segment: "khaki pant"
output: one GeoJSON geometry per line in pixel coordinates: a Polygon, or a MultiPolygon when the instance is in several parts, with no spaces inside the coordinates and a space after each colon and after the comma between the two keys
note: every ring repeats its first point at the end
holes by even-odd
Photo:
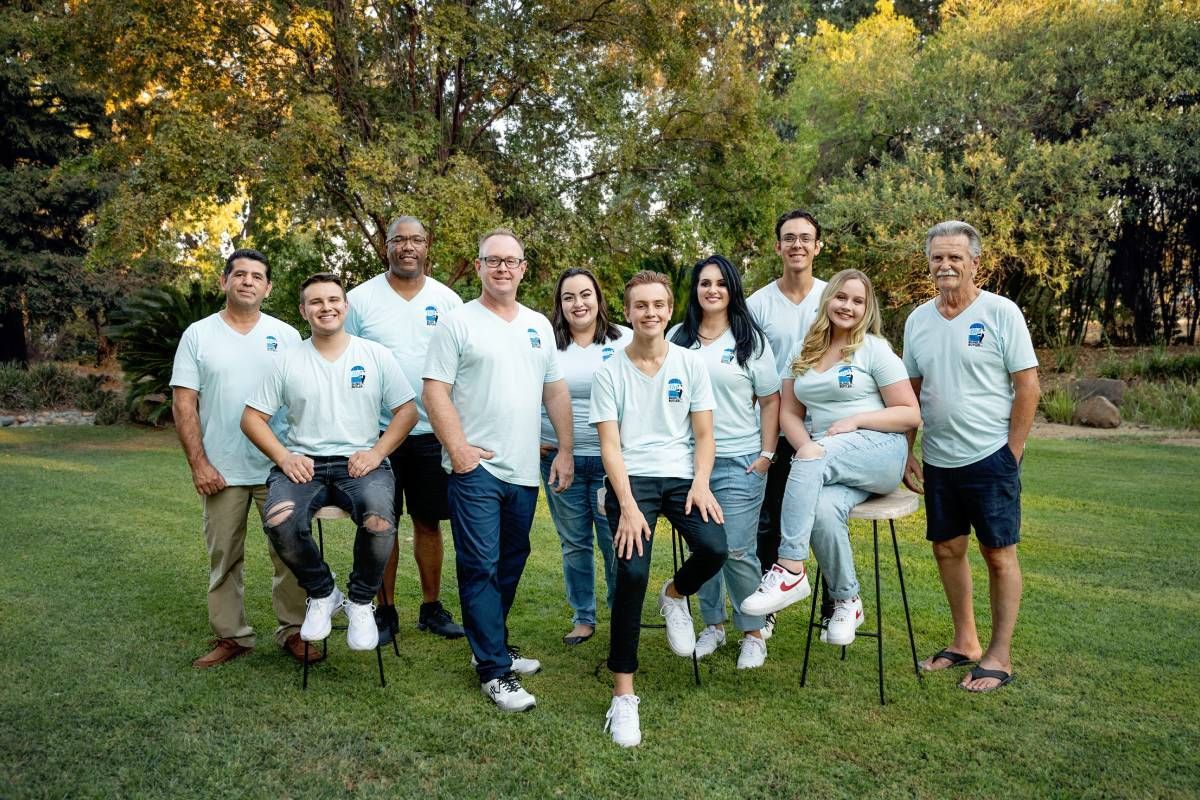
{"type": "MultiPolygon", "coordinates": [[[[210,623],[216,636],[225,639],[233,639],[243,646],[254,646],[255,634],[246,619],[244,605],[243,566],[248,514],[251,501],[256,505],[260,522],[266,497],[266,485],[252,486],[229,486],[214,495],[202,498],[204,532],[209,555],[210,573],[207,599],[210,623]]],[[[306,593],[298,584],[295,577],[279,557],[265,534],[261,540],[266,544],[274,569],[272,585],[272,603],[278,623],[275,633],[276,641],[282,645],[291,634],[299,630],[306,612],[306,593]]]]}

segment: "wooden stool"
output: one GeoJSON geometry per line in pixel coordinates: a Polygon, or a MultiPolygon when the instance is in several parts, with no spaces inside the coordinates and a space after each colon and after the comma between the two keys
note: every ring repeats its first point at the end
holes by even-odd
{"type": "MultiPolygon", "coordinates": [[[[350,518],[350,514],[340,507],[331,505],[319,508],[312,517],[317,523],[319,549],[322,557],[324,559],[323,520],[337,520],[350,518]]],[[[302,689],[307,689],[309,666],[309,644],[306,640],[303,666],[302,689]]],[[[378,644],[375,649],[376,653],[381,687],[386,687],[383,665],[381,648],[378,644]]],[[[322,654],[327,658],[328,644],[328,638],[322,641],[322,654]]],[[[333,630],[346,630],[346,625],[334,625],[333,630]]],[[[393,637],[393,646],[398,657],[398,647],[393,637]]]]}
{"type": "MultiPolygon", "coordinates": [[[[871,520],[874,552],[875,605],[876,627],[874,631],[856,631],[856,637],[876,638],[877,644],[877,667],[880,704],[885,705],[883,663],[883,641],[880,584],[878,523],[882,520],[888,520],[891,535],[909,640],[914,672],[922,686],[923,678],[918,664],[910,612],[894,523],[898,519],[908,516],[916,512],[919,506],[918,496],[902,486],[889,494],[872,497],[851,509],[849,519],[871,520]]],[[[808,630],[800,685],[805,687],[813,630],[823,630],[825,624],[816,620],[817,593],[813,591],[808,630]]],[[[819,563],[815,581],[820,585],[821,573],[819,563]]],[[[846,646],[841,647],[841,660],[846,658],[846,646]]]]}

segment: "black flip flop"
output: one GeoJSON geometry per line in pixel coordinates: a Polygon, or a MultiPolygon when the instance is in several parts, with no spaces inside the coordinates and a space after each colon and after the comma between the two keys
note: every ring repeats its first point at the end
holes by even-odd
{"type": "Polygon", "coordinates": [[[977,666],[969,672],[969,678],[973,680],[975,679],[988,678],[999,680],[998,685],[985,689],[968,689],[960,683],[960,688],[973,693],[988,693],[996,690],[1006,685],[1012,681],[1015,675],[1001,670],[988,669],[977,666]]]}
{"type": "Polygon", "coordinates": [[[976,664],[976,659],[973,659],[963,654],[945,649],[941,649],[925,663],[933,662],[939,659],[945,660],[950,662],[948,666],[940,669],[934,670],[922,667],[923,672],[936,672],[958,667],[972,665],[976,664]]]}
{"type": "Polygon", "coordinates": [[[595,635],[595,628],[593,632],[583,636],[577,636],[567,635],[562,638],[563,643],[570,646],[573,646],[581,644],[587,641],[595,635]]]}

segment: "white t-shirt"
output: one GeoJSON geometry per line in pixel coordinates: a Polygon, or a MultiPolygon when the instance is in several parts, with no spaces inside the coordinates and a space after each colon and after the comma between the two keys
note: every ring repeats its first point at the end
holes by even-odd
{"type": "MultiPolygon", "coordinates": [[[[258,485],[265,482],[272,463],[241,432],[240,423],[247,399],[260,383],[263,375],[270,372],[286,351],[299,345],[302,337],[291,326],[264,313],[250,332],[242,334],[233,329],[216,313],[194,323],[185,330],[175,355],[170,385],[198,391],[199,416],[203,445],[207,458],[230,486],[258,485]]],[[[280,433],[284,428],[281,419],[272,419],[272,426],[280,433]]]]}
{"type": "MultiPolygon", "coordinates": [[[[412,431],[413,435],[433,433],[422,400],[422,377],[429,341],[436,327],[445,320],[447,314],[462,306],[462,301],[454,291],[431,277],[426,276],[423,287],[412,300],[406,300],[392,288],[387,279],[387,273],[381,273],[351,290],[347,296],[350,306],[345,328],[348,333],[382,344],[393,353],[416,395],[418,422],[412,431]]],[[[384,430],[391,420],[391,409],[381,409],[379,429],[384,430]]]]}
{"type": "Polygon", "coordinates": [[[923,461],[938,467],[953,468],[977,462],[1007,443],[1014,391],[1010,374],[1039,365],[1021,309],[1008,299],[984,290],[964,311],[949,321],[936,309],[936,299],[924,303],[912,312],[905,324],[903,360],[909,376],[923,378],[920,400],[924,429],[922,440],[923,461]]]}
{"type": "Polygon", "coordinates": [[[746,303],[754,319],[766,334],[776,358],[777,376],[790,377],[790,355],[800,346],[819,310],[819,300],[826,286],[826,281],[815,278],[811,289],[799,304],[794,303],[779,290],[777,279],[752,294],[746,303]]]}
{"type": "MultiPolygon", "coordinates": [[[[781,383],[774,354],[768,341],[763,341],[763,347],[754,352],[744,366],[738,364],[736,354],[736,340],[731,330],[726,330],[724,334],[712,342],[702,346],[700,342],[694,343],[691,350],[698,355],[708,371],[716,404],[714,412],[714,432],[717,456],[725,458],[742,456],[761,451],[761,430],[755,403],[756,398],[770,395],[778,391],[781,383]]],[[[681,326],[676,325],[666,334],[669,342],[681,326]]]]}
{"type": "MultiPolygon", "coordinates": [[[[598,457],[600,453],[599,439],[595,428],[588,423],[593,375],[604,363],[632,342],[632,330],[622,326],[617,326],[621,336],[617,339],[600,344],[592,343],[582,348],[572,341],[565,350],[559,351],[559,363],[571,396],[574,437],[573,455],[598,457]]],[[[541,443],[557,446],[557,439],[548,416],[542,408],[541,443]]]]}
{"type": "Polygon", "coordinates": [[[647,376],[634,365],[624,350],[617,353],[596,372],[593,380],[589,424],[595,425],[601,422],[615,421],[619,424],[622,454],[628,476],[694,478],[694,443],[690,412],[714,410],[715,403],[708,371],[696,353],[668,342],[668,353],[655,377],[647,376]]]}
{"type": "MultiPolygon", "coordinates": [[[[423,377],[452,385],[451,399],[458,412],[467,443],[494,452],[494,457],[479,463],[498,479],[521,486],[538,486],[539,476],[539,439],[543,384],[562,379],[552,327],[544,316],[520,304],[514,321],[506,321],[475,300],[468,302],[437,327],[430,342],[423,377]]],[[[451,459],[443,447],[443,468],[450,473],[451,459]]]]}
{"type": "Polygon", "coordinates": [[[378,417],[381,406],[393,409],[415,398],[412,389],[389,350],[375,342],[352,336],[346,350],[332,363],[316,350],[310,339],[291,349],[245,404],[266,414],[273,414],[283,405],[287,405],[288,435],[282,441],[289,450],[311,456],[348,456],[373,446],[378,439],[378,417]]]}
{"type": "MultiPolygon", "coordinates": [[[[852,415],[882,410],[886,407],[880,392],[881,387],[908,380],[908,375],[900,358],[895,355],[886,339],[868,333],[863,343],[852,355],[850,362],[840,361],[821,373],[812,368],[796,378],[793,388],[796,399],[805,406],[812,419],[812,429],[818,436],[822,435],[832,423],[852,415]]],[[[791,360],[799,355],[798,347],[791,360]]]]}

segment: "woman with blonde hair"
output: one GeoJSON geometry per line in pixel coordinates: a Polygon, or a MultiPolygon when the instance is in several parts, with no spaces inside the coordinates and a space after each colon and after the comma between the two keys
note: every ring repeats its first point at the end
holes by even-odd
{"type": "Polygon", "coordinates": [[[891,492],[900,482],[906,457],[906,433],[920,424],[919,408],[903,363],[880,334],[881,320],[871,281],[863,272],[850,269],[835,274],[822,293],[818,315],[797,352],[793,353],[781,390],[780,427],[795,451],[782,506],[781,541],[778,558],[753,594],[742,603],[744,612],[762,614],[776,612],[811,594],[805,566],[810,540],[834,601],[833,616],[826,621],[821,640],[836,645],[850,645],[864,617],[848,534],[849,511],[871,495],[891,492]],[[806,415],[811,416],[811,435],[805,424],[806,415]]]}

